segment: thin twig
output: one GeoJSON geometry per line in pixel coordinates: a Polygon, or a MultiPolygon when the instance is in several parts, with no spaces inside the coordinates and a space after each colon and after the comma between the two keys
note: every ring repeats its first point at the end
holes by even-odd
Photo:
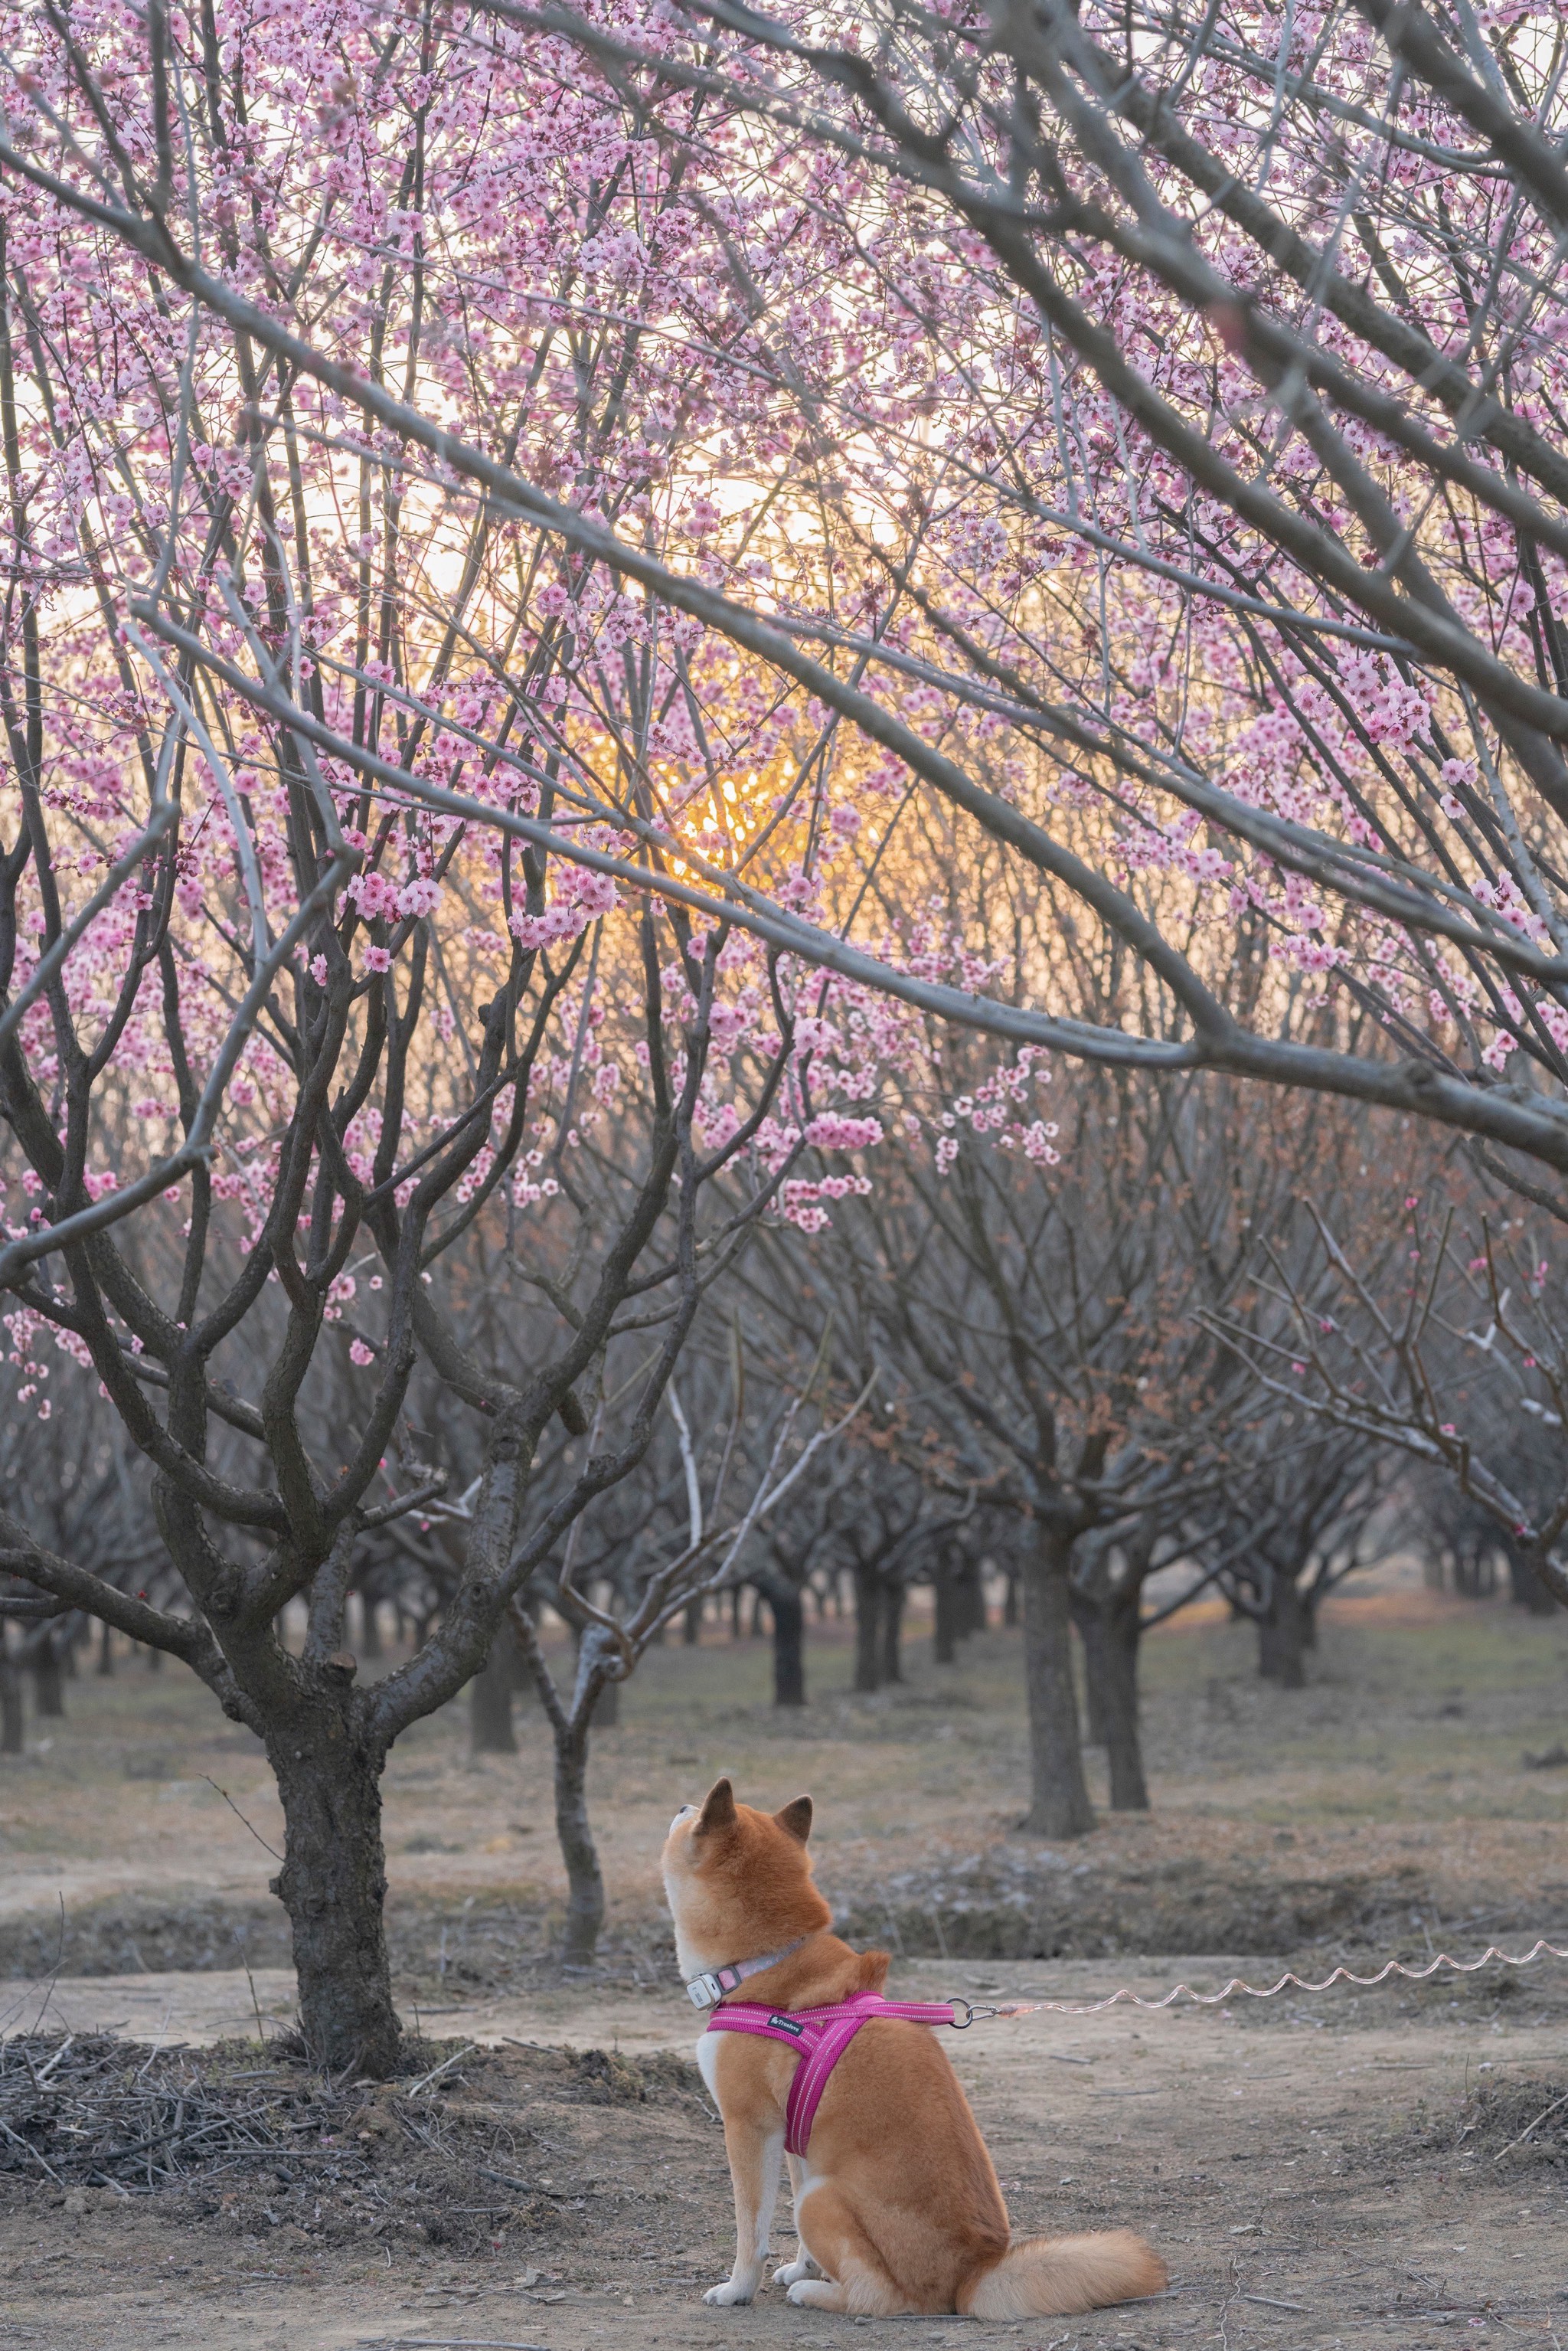
{"type": "Polygon", "coordinates": [[[1503,2158],[1529,2139],[1539,2125],[1568,2102],[1568,2093],[1564,2093],[1540,2113],[1515,2139],[1511,2141],[1493,2158],[1494,2164],[1501,2161],[1503,2158]]]}
{"type": "Polygon", "coordinates": [[[201,1776],[215,1790],[256,1841],[275,1859],[283,1865],[285,1857],[271,1847],[248,1821],[226,1792],[205,1773],[201,1776]]]}

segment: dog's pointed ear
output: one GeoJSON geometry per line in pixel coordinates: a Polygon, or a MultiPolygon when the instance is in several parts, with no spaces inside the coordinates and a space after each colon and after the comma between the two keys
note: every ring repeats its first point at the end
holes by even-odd
{"type": "Polygon", "coordinates": [[[702,1834],[727,1828],[734,1823],[737,1816],[731,1781],[727,1777],[718,1780],[706,1795],[694,1834],[702,1834]]]}
{"type": "Polygon", "coordinates": [[[779,1825],[802,1844],[807,1844],[813,1818],[813,1802],[810,1795],[800,1795],[772,1816],[779,1825]]]}

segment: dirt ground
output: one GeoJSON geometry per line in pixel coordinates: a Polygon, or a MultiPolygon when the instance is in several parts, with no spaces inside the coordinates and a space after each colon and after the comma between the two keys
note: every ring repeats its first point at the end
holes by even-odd
{"type": "MultiPolygon", "coordinates": [[[[559,1894],[540,1728],[525,1715],[519,1758],[470,1763],[461,1708],[399,1744],[387,1781],[391,1921],[403,2013],[463,2055],[434,2089],[363,2092],[370,2117],[320,2149],[307,2129],[291,2155],[161,2195],[122,2195],[0,2170],[0,2344],[86,2351],[178,2343],[244,2351],[464,2344],[574,2351],[717,2340],[817,2351],[861,2326],[945,2346],[998,2333],[1031,2351],[1093,2346],[1346,2346],[1568,2337],[1568,1964],[1200,2011],[1026,2018],[945,2037],[991,2144],[1020,2231],[1132,2222],[1166,2253],[1174,2287],[1156,2304],[1019,2328],[824,2318],[767,2291],[749,2312],[706,2310],[699,2297],[729,2266],[728,2199],[720,2135],[688,2066],[694,2019],[673,1988],[653,1864],[669,1813],[723,1769],[770,1804],[809,1787],[820,1803],[819,1874],[854,1938],[890,1945],[906,1991],[1090,1999],[1117,1986],[1270,1980],[1269,1959],[1410,1959],[1542,1932],[1568,1948],[1567,1771],[1525,1764],[1563,1742],[1568,1625],[1400,1589],[1342,1602],[1325,1626],[1311,1689],[1289,1698],[1256,1683],[1246,1628],[1183,1619],[1147,1644],[1148,1746],[1156,1811],[1055,1851],[1016,1834],[1024,1748],[1012,1638],[988,1633],[941,1670],[916,1627],[905,1687],[856,1699],[841,1640],[812,1646],[812,1707],[782,1719],[768,1708],[764,1642],[653,1655],[597,1750],[595,1800],[616,1904],[605,1965],[565,1984],[546,1955],[559,1894]]],[[[259,1755],[186,1677],[122,1662],[113,1679],[72,1682],[64,1722],[30,1726],[30,1754],[0,1788],[0,2031],[111,2029],[147,2044],[126,2068],[238,2064],[270,2099],[295,2071],[253,2047],[287,2020],[287,1949],[266,1884],[281,1826],[259,1755]],[[170,2053],[246,2034],[249,2052],[170,2053]]]]}
{"type": "MultiPolygon", "coordinates": [[[[366,2093],[371,2124],[394,2138],[386,2206],[356,2189],[326,2190],[301,2158],[234,2194],[225,2180],[162,2199],[10,2187],[1,2204],[0,2342],[65,2351],[131,2351],[175,2342],[222,2351],[489,2344],[573,2351],[713,2341],[780,2351],[849,2342],[852,2332],[942,2346],[990,2335],[1017,2337],[1022,2351],[1180,2346],[1404,2346],[1508,2338],[1556,2346],[1568,2321],[1563,2240],[1568,2143],[1545,2126],[1510,2153],[1508,2146],[1568,2083],[1566,2020],[1542,2015],[1526,1998],[1340,2032],[1313,2021],[1256,2022],[1218,2012],[1027,2019],[977,2027],[947,2043],[988,2137],[1019,2231],[1134,2222],[1161,2247],[1173,2276],[1161,2300],[1078,2320],[995,2329],[955,2320],[859,2322],[798,2311],[767,2290],[749,2311],[708,2310],[699,2297],[729,2266],[728,2200],[721,2137],[687,2069],[656,2067],[644,2095],[571,2071],[546,2048],[476,2052],[438,2111],[366,2093]],[[462,2150],[477,2137],[518,2191],[483,2185],[462,2150]],[[399,2202],[398,2151],[422,2165],[415,2196],[399,2202]],[[416,2231],[474,2231],[464,2243],[434,2244],[416,2231]]],[[[671,1996],[618,1993],[591,2003],[613,2075],[631,2076],[649,2043],[690,2046],[690,2025],[671,1996]]],[[[984,1986],[1073,1998],[1100,1989],[1098,1971],[1082,1961],[984,1970],[984,1986]]],[[[899,1970],[900,1988],[928,1998],[959,1981],[977,1992],[982,1971],[925,1960],[899,1970]]],[[[581,2028],[581,1997],[559,1993],[538,2001],[537,2039],[550,2044],[581,2028]]],[[[1126,1974],[1152,1990],[1166,1972],[1142,1961],[1126,1974]]]]}

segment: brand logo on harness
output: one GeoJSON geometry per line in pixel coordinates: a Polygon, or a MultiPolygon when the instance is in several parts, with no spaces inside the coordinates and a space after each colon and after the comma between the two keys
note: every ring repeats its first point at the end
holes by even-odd
{"type": "Polygon", "coordinates": [[[777,2014],[770,2014],[768,2020],[768,2028],[781,2031],[800,2038],[804,2031],[800,2022],[789,2017],[777,2014]]]}

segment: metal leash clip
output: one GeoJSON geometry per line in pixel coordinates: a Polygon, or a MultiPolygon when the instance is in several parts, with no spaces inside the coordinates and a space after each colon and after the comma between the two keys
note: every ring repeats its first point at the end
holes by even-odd
{"type": "Polygon", "coordinates": [[[1013,2001],[999,2004],[972,2003],[958,1996],[944,1996],[944,2001],[956,2011],[961,2008],[966,2011],[961,2021],[956,2013],[952,2021],[954,2029],[964,2030],[976,2022],[1014,2017],[1035,2012],[1050,2003],[1013,2001]]]}

